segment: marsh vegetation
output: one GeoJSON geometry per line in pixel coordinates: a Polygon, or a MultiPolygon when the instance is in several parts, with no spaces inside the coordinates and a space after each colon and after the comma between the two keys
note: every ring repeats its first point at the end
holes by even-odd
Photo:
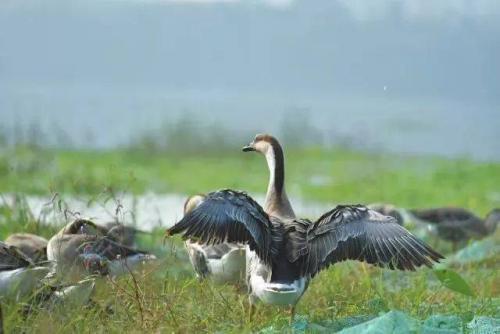
{"type": "MultiPolygon", "coordinates": [[[[139,147],[108,150],[77,150],[45,148],[34,145],[3,146],[0,156],[0,193],[15,197],[15,201],[4,200],[0,207],[0,236],[4,239],[13,232],[32,232],[48,238],[65,222],[86,212],[73,212],[66,199],[76,197],[99,203],[116,202],[115,219],[124,220],[124,212],[133,213],[134,207],[118,207],[122,196],[140,196],[146,192],[186,194],[200,193],[222,188],[244,189],[257,194],[261,193],[267,183],[267,170],[260,160],[230,149],[184,152],[176,150],[139,147]],[[34,215],[24,199],[33,194],[48,198],[44,217],[34,215]]],[[[66,307],[57,309],[32,308],[32,312],[26,314],[24,303],[8,302],[4,305],[4,319],[6,331],[55,332],[132,332],[136,331],[187,332],[228,332],[257,331],[271,326],[276,329],[286,326],[288,319],[278,308],[261,305],[253,321],[248,320],[247,298],[244,289],[198,281],[194,276],[180,238],[163,239],[164,228],[157,227],[139,239],[140,246],[155,253],[161,260],[149,270],[116,280],[104,279],[99,281],[91,303],[83,307],[66,307]]],[[[306,198],[326,206],[344,203],[390,202],[405,208],[454,205],[466,207],[482,215],[492,208],[500,205],[500,164],[456,159],[357,152],[344,148],[309,147],[287,150],[289,192],[291,198],[306,198]]],[[[498,317],[499,283],[497,254],[483,261],[450,266],[468,282],[475,296],[468,296],[446,288],[431,270],[423,270],[413,273],[392,272],[353,262],[341,263],[320,274],[298,305],[297,314],[311,323],[321,323],[345,317],[372,316],[388,310],[402,310],[421,320],[433,314],[454,314],[466,322],[479,315],[498,317]]],[[[449,255],[450,245],[440,244],[440,250],[449,255]]],[[[492,238],[498,242],[498,231],[492,238]]],[[[229,147],[242,144],[230,142],[229,147]]]]}

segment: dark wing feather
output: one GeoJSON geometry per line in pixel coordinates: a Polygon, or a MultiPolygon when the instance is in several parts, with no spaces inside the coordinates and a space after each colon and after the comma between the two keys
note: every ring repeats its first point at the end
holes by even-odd
{"type": "Polygon", "coordinates": [[[32,260],[21,251],[17,247],[8,245],[3,242],[0,242],[0,271],[7,270],[12,270],[24,267],[27,267],[33,264],[32,260]]]}
{"type": "Polygon", "coordinates": [[[82,244],[79,248],[79,253],[97,254],[110,260],[114,260],[119,258],[123,258],[134,255],[139,254],[146,254],[146,252],[140,251],[126,246],[118,243],[111,239],[107,237],[95,236],[86,236],[88,240],[82,244]]]}
{"type": "Polygon", "coordinates": [[[392,269],[407,270],[413,270],[417,267],[424,265],[431,268],[434,261],[444,258],[397,223],[393,217],[385,216],[358,204],[357,206],[339,206],[325,214],[314,223],[303,221],[295,222],[295,234],[291,241],[290,249],[288,253],[289,261],[298,263],[301,267],[302,274],[309,274],[313,276],[322,269],[334,263],[346,260],[357,260],[392,269]]]}
{"type": "Polygon", "coordinates": [[[183,233],[184,239],[190,239],[205,244],[216,244],[225,242],[248,243],[251,250],[255,250],[257,254],[263,261],[270,263],[272,255],[279,253],[274,246],[273,227],[268,215],[264,212],[261,206],[245,193],[227,189],[210,193],[206,197],[196,208],[186,214],[180,221],[167,231],[169,235],[183,233]]]}

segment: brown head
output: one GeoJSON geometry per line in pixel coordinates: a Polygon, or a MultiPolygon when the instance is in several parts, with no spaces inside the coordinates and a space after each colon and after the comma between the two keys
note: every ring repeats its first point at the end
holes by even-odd
{"type": "Polygon", "coordinates": [[[76,220],[71,223],[70,223],[63,228],[62,233],[63,234],[91,234],[93,235],[98,234],[102,234],[102,231],[98,228],[96,224],[89,220],[83,219],[76,219],[76,220]]]}
{"type": "Polygon", "coordinates": [[[245,152],[258,152],[264,155],[266,158],[273,182],[273,186],[276,192],[281,193],[284,185],[284,154],[281,146],[276,138],[268,134],[258,134],[248,145],[244,146],[242,150],[245,152]]]}
{"type": "MultiPolygon", "coordinates": [[[[183,207],[183,211],[184,215],[192,211],[199,205],[204,201],[206,196],[202,194],[197,194],[195,195],[189,196],[186,200],[183,207]]],[[[164,240],[165,243],[165,238],[171,236],[170,231],[168,228],[165,233],[164,240]]]]}
{"type": "Polygon", "coordinates": [[[245,152],[252,152],[252,151],[261,153],[265,155],[272,149],[276,150],[278,147],[281,151],[281,146],[276,138],[268,134],[257,134],[252,142],[245,146],[241,149],[245,152]]]}
{"type": "Polygon", "coordinates": [[[198,195],[194,195],[187,198],[184,204],[184,214],[186,214],[190,212],[196,208],[205,198],[205,195],[197,194],[198,195]]]}

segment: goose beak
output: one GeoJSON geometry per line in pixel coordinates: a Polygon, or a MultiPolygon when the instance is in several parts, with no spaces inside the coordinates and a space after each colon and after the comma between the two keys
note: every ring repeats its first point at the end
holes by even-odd
{"type": "Polygon", "coordinates": [[[251,144],[244,146],[242,149],[243,152],[247,152],[256,151],[256,150],[252,143],[251,144]]]}

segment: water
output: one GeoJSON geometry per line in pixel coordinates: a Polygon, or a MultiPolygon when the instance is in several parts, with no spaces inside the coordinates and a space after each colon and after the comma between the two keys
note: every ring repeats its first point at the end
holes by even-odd
{"type": "MultiPolygon", "coordinates": [[[[60,212],[57,206],[57,200],[53,201],[49,197],[31,196],[26,196],[26,202],[35,218],[39,218],[42,222],[62,225],[67,221],[64,212],[65,206],[69,211],[66,215],[69,221],[77,217],[88,218],[96,223],[101,224],[117,219],[125,224],[133,225],[142,230],[149,231],[157,227],[168,228],[182,218],[183,212],[183,204],[188,195],[176,194],[161,194],[147,193],[139,196],[125,195],[106,202],[102,201],[90,202],[86,198],[64,197],[65,204],[60,212]]],[[[292,202],[298,215],[306,217],[316,218],[335,206],[304,201],[295,197],[292,202]]],[[[14,196],[5,194],[4,199],[8,204],[12,204],[14,196]]],[[[262,204],[264,199],[264,195],[255,195],[255,199],[262,204]]]]}

